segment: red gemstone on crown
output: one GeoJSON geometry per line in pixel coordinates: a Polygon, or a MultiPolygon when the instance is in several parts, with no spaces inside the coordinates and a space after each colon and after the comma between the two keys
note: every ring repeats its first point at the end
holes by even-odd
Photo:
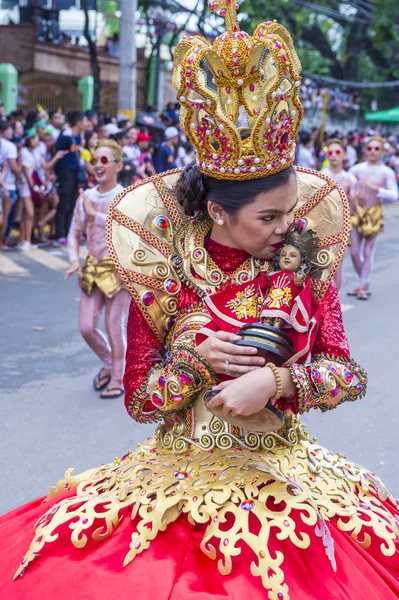
{"type": "Polygon", "coordinates": [[[183,373],[182,372],[179,376],[179,379],[182,384],[187,386],[190,385],[191,381],[191,379],[187,374],[183,373]]]}
{"type": "Polygon", "coordinates": [[[171,396],[171,401],[174,403],[181,403],[184,399],[183,395],[179,394],[175,394],[171,396]]]}

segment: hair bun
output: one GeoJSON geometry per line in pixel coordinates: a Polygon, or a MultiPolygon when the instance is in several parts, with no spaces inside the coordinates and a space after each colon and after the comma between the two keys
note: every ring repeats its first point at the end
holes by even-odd
{"type": "Polygon", "coordinates": [[[183,208],[184,212],[187,216],[192,216],[199,212],[206,214],[207,209],[206,190],[203,176],[200,172],[195,162],[192,162],[185,167],[180,176],[173,190],[173,193],[176,199],[183,208]]]}

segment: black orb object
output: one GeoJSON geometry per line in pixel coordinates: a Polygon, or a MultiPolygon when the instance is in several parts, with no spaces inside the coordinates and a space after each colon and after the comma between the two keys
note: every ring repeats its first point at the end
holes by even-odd
{"type": "Polygon", "coordinates": [[[259,322],[245,325],[236,333],[243,338],[233,343],[239,346],[248,346],[258,348],[258,355],[265,358],[266,362],[271,362],[277,366],[281,366],[294,355],[294,351],[290,337],[285,332],[278,328],[268,324],[259,322]]]}

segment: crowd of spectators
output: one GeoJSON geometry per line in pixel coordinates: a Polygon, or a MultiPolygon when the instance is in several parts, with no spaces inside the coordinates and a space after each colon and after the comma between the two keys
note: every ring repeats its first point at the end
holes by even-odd
{"type": "MultiPolygon", "coordinates": [[[[320,130],[314,127],[311,131],[302,130],[299,135],[297,141],[297,148],[296,165],[312,169],[320,170],[328,165],[327,149],[325,143],[320,137],[320,130]]],[[[333,139],[338,139],[342,140],[346,153],[346,157],[344,163],[344,168],[348,169],[357,163],[366,160],[366,148],[368,141],[372,136],[379,135],[384,137],[380,132],[374,129],[364,131],[353,131],[344,136],[339,130],[324,133],[324,140],[333,139]]],[[[382,157],[383,163],[392,168],[395,172],[399,186],[399,137],[391,134],[386,140],[384,146],[384,153],[382,157]]]]}
{"type": "Polygon", "coordinates": [[[324,86],[317,82],[309,78],[305,78],[300,89],[299,96],[303,105],[305,110],[322,110],[326,93],[328,93],[327,100],[327,108],[330,113],[348,114],[350,112],[358,112],[360,109],[360,94],[357,92],[351,92],[347,91],[343,88],[339,87],[324,86]]]}
{"type": "Polygon", "coordinates": [[[179,117],[177,106],[170,102],[160,114],[156,127],[139,127],[126,118],[120,120],[108,115],[100,115],[92,109],[84,112],[73,111],[64,116],[60,111],[47,112],[39,107],[25,115],[18,110],[7,116],[0,112],[0,200],[1,210],[0,249],[4,251],[12,249],[32,250],[41,245],[65,245],[77,197],[80,190],[95,186],[92,154],[97,142],[103,139],[114,139],[123,151],[123,167],[119,175],[119,183],[125,187],[160,172],[183,166],[193,159],[193,149],[178,127],[179,117]]]}
{"type": "MultiPolygon", "coordinates": [[[[151,126],[138,126],[125,117],[119,120],[108,115],[99,115],[94,109],[83,112],[73,111],[64,116],[59,110],[48,113],[39,107],[25,115],[19,109],[6,117],[4,110],[0,111],[0,201],[1,208],[0,249],[4,251],[12,249],[31,250],[41,245],[65,245],[77,197],[80,189],[87,189],[95,186],[92,152],[99,140],[112,138],[119,144],[123,154],[123,167],[119,174],[119,183],[124,187],[170,169],[183,167],[194,159],[194,150],[179,129],[179,114],[177,105],[170,102],[160,114],[157,122],[151,126]]],[[[297,141],[296,165],[320,170],[328,164],[325,143],[321,141],[319,129],[315,128],[311,132],[301,131],[297,141]]],[[[349,168],[357,162],[364,160],[364,151],[369,137],[375,134],[374,129],[364,132],[354,131],[345,136],[338,132],[327,132],[323,139],[341,138],[346,148],[345,168],[349,168]]],[[[383,161],[394,170],[399,183],[399,142],[397,137],[391,136],[386,140],[383,161]]]]}

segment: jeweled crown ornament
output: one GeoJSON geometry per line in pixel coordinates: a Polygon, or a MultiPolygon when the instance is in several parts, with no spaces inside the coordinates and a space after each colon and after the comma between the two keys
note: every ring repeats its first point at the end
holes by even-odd
{"type": "Polygon", "coordinates": [[[226,31],[216,39],[213,45],[200,36],[186,37],[177,46],[174,58],[175,65],[173,81],[181,107],[180,118],[182,127],[196,151],[199,169],[204,174],[221,179],[242,180],[264,177],[278,172],[293,164],[295,157],[295,138],[300,126],[303,115],[303,109],[298,97],[301,65],[288,32],[284,27],[275,22],[268,21],[258,26],[252,37],[240,30],[237,19],[238,4],[230,0],[209,1],[210,10],[226,18],[226,31]]]}

